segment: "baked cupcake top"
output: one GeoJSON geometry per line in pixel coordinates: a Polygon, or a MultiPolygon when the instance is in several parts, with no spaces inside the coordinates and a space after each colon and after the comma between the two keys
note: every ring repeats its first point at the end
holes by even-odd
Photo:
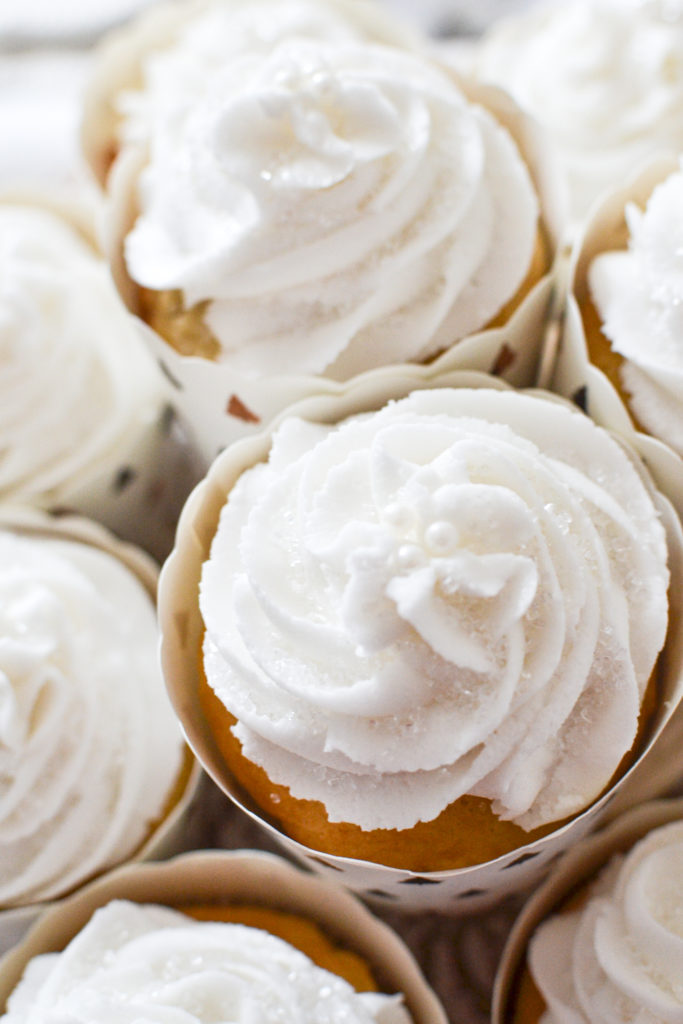
{"type": "Polygon", "coordinates": [[[128,450],[141,428],[158,416],[165,396],[162,376],[139,340],[131,318],[117,296],[104,263],[66,219],[41,207],[0,203],[0,498],[58,503],[66,492],[117,458],[117,453],[128,450]]]}
{"type": "Polygon", "coordinates": [[[677,153],[683,150],[683,61],[683,7],[678,0],[575,0],[571,3],[549,2],[496,23],[478,46],[474,61],[478,76],[505,86],[523,107],[539,119],[555,145],[568,174],[572,218],[580,222],[599,193],[619,184],[624,176],[659,150],[677,153]]]}
{"type": "Polygon", "coordinates": [[[138,217],[124,242],[128,275],[139,285],[157,292],[180,291],[185,307],[196,313],[205,333],[190,353],[205,355],[248,375],[288,373],[321,374],[340,380],[379,364],[428,359],[462,337],[486,325],[517,292],[528,273],[538,238],[538,203],[529,173],[512,138],[484,108],[469,102],[448,72],[408,49],[289,32],[265,51],[263,44],[245,45],[219,66],[194,60],[192,74],[173,52],[155,54],[152,77],[162,84],[175,76],[178,61],[185,70],[180,88],[139,93],[149,153],[137,185],[138,217]]]}
{"type": "Polygon", "coordinates": [[[76,541],[18,535],[5,529],[0,534],[0,850],[0,907],[33,903],[65,893],[83,880],[128,857],[146,840],[167,807],[183,761],[183,741],[166,696],[157,661],[157,630],[154,602],[134,574],[110,554],[76,541]]]}
{"type": "Polygon", "coordinates": [[[196,921],[168,907],[117,900],[97,909],[90,921],[62,952],[44,954],[31,961],[23,978],[8,1002],[8,1011],[1,1019],[7,1024],[40,1020],[41,1024],[69,1019],[74,1022],[137,1020],[176,1020],[196,1024],[218,1021],[312,1024],[373,1024],[409,1024],[409,1017],[398,996],[356,992],[348,982],[317,965],[287,942],[258,928],[223,922],[196,921]]]}
{"type": "Polygon", "coordinates": [[[623,1024],[648,1021],[652,1024],[673,1024],[683,1013],[682,965],[683,925],[683,822],[674,822],[652,831],[626,854],[614,857],[595,882],[585,903],[577,911],[558,915],[541,924],[531,941],[529,957],[531,971],[548,1008],[541,1020],[546,1024],[623,1024]]]}
{"type": "Polygon", "coordinates": [[[625,215],[629,233],[628,249],[601,253],[590,264],[588,279],[593,301],[598,312],[602,330],[613,347],[624,359],[620,369],[621,380],[632,408],[640,423],[651,433],[668,442],[679,454],[683,454],[683,170],[678,170],[654,188],[644,211],[633,203],[627,205],[625,215]]]}
{"type": "Polygon", "coordinates": [[[668,572],[665,537],[649,489],[631,458],[612,437],[563,403],[510,391],[443,389],[422,392],[330,427],[287,418],[274,435],[269,461],[246,470],[229,493],[202,577],[199,604],[206,628],[204,663],[209,684],[235,719],[244,754],[297,797],[323,801],[330,820],[352,822],[364,829],[405,828],[433,818],[464,793],[490,798],[496,814],[530,829],[580,811],[604,789],[635,739],[640,703],[666,633],[668,572]]]}

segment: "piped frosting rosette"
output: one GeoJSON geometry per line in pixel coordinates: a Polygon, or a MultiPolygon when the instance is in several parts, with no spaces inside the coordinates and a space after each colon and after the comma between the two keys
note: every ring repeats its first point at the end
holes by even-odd
{"type": "Polygon", "coordinates": [[[125,538],[142,544],[159,558],[170,548],[174,523],[182,503],[199,473],[199,460],[171,405],[169,385],[141,342],[132,321],[111,284],[107,268],[86,232],[91,225],[86,212],[54,203],[46,196],[22,201],[0,201],[0,454],[0,497],[4,500],[77,511],[100,520],[125,538]]]}
{"type": "MultiPolygon", "coordinates": [[[[338,384],[377,366],[444,359],[445,364],[498,372],[521,384],[533,382],[550,298],[550,269],[559,214],[539,133],[510,101],[496,90],[472,88],[419,52],[366,40],[330,39],[289,32],[266,54],[255,44],[204,70],[196,53],[189,94],[182,103],[158,87],[127,95],[132,142],[124,145],[108,179],[107,250],[122,298],[145,324],[144,335],[179,387],[177,396],[209,457],[231,440],[266,425],[284,406],[305,395],[338,390],[338,384]]],[[[155,53],[150,65],[161,82],[188,59],[179,43],[180,52],[155,53]]]]}
{"type": "Polygon", "coordinates": [[[0,1018],[7,1024],[36,1019],[51,1021],[67,1011],[71,1021],[105,1020],[112,1014],[179,1017],[191,1024],[214,1021],[347,1021],[351,1024],[446,1024],[446,1014],[401,938],[340,887],[305,874],[275,855],[251,851],[200,851],[159,864],[128,866],[113,872],[47,912],[19,946],[0,961],[0,1018]],[[342,975],[356,966],[357,991],[342,975]],[[248,924],[254,912],[266,923],[248,924]],[[311,962],[319,954],[328,967],[311,962]],[[301,940],[308,953],[295,948],[301,940]],[[284,939],[277,932],[285,921],[284,939]]]}
{"type": "Polygon", "coordinates": [[[630,812],[572,852],[525,907],[506,945],[497,977],[493,1017],[494,1024],[523,1021],[527,1024],[626,1024],[644,1020],[657,1024],[670,1024],[681,1019],[683,1000],[681,992],[681,870],[683,863],[683,804],[680,800],[653,802],[630,812]],[[520,985],[523,964],[529,971],[520,985]],[[532,998],[529,977],[536,990],[532,998]]]}
{"type": "MultiPolygon", "coordinates": [[[[209,685],[234,718],[244,755],[295,797],[323,803],[330,821],[356,824],[361,830],[412,829],[469,793],[489,800],[497,816],[527,829],[573,819],[489,862],[454,870],[410,871],[306,847],[305,841],[283,837],[290,848],[320,871],[320,862],[336,866],[350,886],[390,900],[458,912],[493,903],[505,892],[531,884],[549,858],[598,821],[622,759],[636,739],[639,709],[661,647],[679,612],[674,594],[667,621],[667,584],[680,556],[679,524],[617,441],[556,398],[514,392],[479,374],[436,378],[412,376],[412,396],[380,406],[411,391],[411,377],[383,370],[334,402],[321,398],[300,404],[302,419],[284,415],[272,439],[241,443],[217,459],[184,511],[175,550],[163,572],[160,599],[163,664],[169,691],[195,751],[218,785],[260,819],[265,816],[238,788],[205,721],[198,694],[197,649],[204,643],[204,667],[209,685]],[[440,884],[417,886],[423,876],[440,884]]],[[[661,668],[659,687],[677,704],[681,685],[679,651],[661,668]]],[[[648,747],[673,710],[662,703],[640,748],[648,747]]]]}
{"type": "Polygon", "coordinates": [[[683,72],[680,56],[683,39],[683,6],[676,0],[576,0],[569,4],[550,1],[497,21],[474,48],[471,65],[477,76],[506,88],[547,130],[568,179],[572,223],[579,227],[595,201],[658,152],[676,154],[683,149],[683,128],[680,113],[683,102],[683,72]]]}
{"type": "Polygon", "coordinates": [[[179,830],[198,778],[166,694],[157,661],[156,567],[141,550],[119,543],[94,522],[72,517],[55,520],[40,512],[6,504],[0,519],[0,780],[0,948],[7,949],[48,901],[68,892],[112,866],[140,856],[167,854],[179,849],[179,830]]]}

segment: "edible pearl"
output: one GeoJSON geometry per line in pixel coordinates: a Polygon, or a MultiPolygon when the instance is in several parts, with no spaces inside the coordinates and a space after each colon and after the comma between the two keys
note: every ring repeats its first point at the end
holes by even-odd
{"type": "Polygon", "coordinates": [[[452,551],[457,542],[457,531],[454,525],[445,521],[438,521],[431,523],[425,532],[425,541],[428,547],[432,550],[439,553],[444,553],[452,551]]]}

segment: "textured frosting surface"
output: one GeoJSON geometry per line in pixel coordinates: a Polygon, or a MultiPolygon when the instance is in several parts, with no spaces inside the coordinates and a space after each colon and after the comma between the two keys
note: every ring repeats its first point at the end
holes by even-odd
{"type": "Polygon", "coordinates": [[[679,0],[576,0],[543,4],[497,24],[483,40],[475,61],[478,75],[505,86],[547,129],[568,172],[572,215],[581,220],[598,194],[620,183],[626,173],[661,149],[678,154],[683,148],[683,6],[679,0]]]}
{"type": "Polygon", "coordinates": [[[163,403],[163,382],[152,359],[143,348],[129,316],[122,308],[104,264],[65,221],[44,209],[0,204],[0,497],[25,500],[44,499],[51,501],[66,499],[69,490],[122,452],[127,452],[142,429],[157,418],[163,403]]]}
{"type": "Polygon", "coordinates": [[[421,392],[333,428],[289,418],[276,433],[269,461],[245,472],[228,496],[201,581],[200,605],[206,627],[205,664],[209,684],[236,719],[245,755],[298,797],[322,800],[331,821],[351,821],[365,828],[406,828],[433,817],[465,792],[492,799],[495,812],[529,829],[584,808],[604,788],[635,737],[639,705],[666,630],[668,578],[664,532],[642,480],[620,446],[584,416],[556,402],[506,391],[444,389],[421,392]]]}
{"type": "Polygon", "coordinates": [[[198,922],[166,907],[115,901],[96,911],[91,920],[62,953],[35,957],[9,1002],[8,1013],[1,1018],[7,1024],[58,1024],[68,1019],[73,1024],[119,1024],[146,1021],[165,1021],[181,1024],[254,1024],[381,1024],[409,1024],[409,1018],[398,997],[356,992],[347,981],[314,965],[308,957],[281,939],[259,929],[220,922],[198,922]]]}
{"type": "Polygon", "coordinates": [[[149,160],[138,180],[139,217],[125,240],[125,259],[133,280],[153,290],[181,289],[187,306],[207,301],[203,316],[220,346],[219,360],[244,373],[322,373],[340,379],[376,365],[427,358],[488,322],[515,293],[527,274],[537,236],[538,204],[529,174],[510,135],[481,107],[469,104],[448,74],[407,49],[302,33],[285,34],[265,53],[263,44],[246,47],[218,66],[173,53],[157,54],[153,68],[161,82],[174,76],[184,91],[152,89],[139,116],[149,138],[149,160]],[[156,109],[143,111],[160,94],[156,109]]]}
{"type": "Polygon", "coordinates": [[[629,238],[628,251],[603,253],[594,260],[589,271],[589,282],[594,302],[600,315],[603,332],[626,361],[621,370],[623,383],[630,396],[632,407],[643,426],[683,454],[683,171],[679,170],[655,188],[644,212],[631,203],[626,210],[629,238]]]}
{"type": "Polygon", "coordinates": [[[136,577],[109,554],[72,541],[22,537],[4,531],[0,535],[0,864],[0,906],[34,902],[65,892],[89,876],[127,857],[147,838],[153,821],[160,817],[182,764],[183,746],[179,729],[170,708],[157,663],[157,630],[154,604],[136,577]]]}
{"type": "Polygon", "coordinates": [[[597,882],[594,893],[582,910],[550,919],[540,926],[530,945],[530,967],[549,1007],[542,1024],[673,1024],[683,1018],[683,823],[678,822],[659,828],[638,843],[627,855],[615,858],[597,882]]]}

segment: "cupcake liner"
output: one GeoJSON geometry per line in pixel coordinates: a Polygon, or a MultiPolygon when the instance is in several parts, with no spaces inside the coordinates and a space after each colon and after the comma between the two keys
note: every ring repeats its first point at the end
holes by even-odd
{"type": "MultiPolygon", "coordinates": [[[[134,574],[154,598],[156,593],[159,570],[152,558],[136,546],[120,541],[98,523],[79,516],[55,516],[34,508],[6,503],[0,505],[0,528],[27,536],[48,537],[76,541],[102,550],[114,556],[134,574]]],[[[192,832],[187,825],[202,775],[201,767],[188,749],[185,758],[185,763],[175,786],[172,805],[161,821],[138,849],[131,854],[129,861],[160,860],[188,849],[192,842],[192,832]]],[[[0,909],[0,954],[15,944],[31,924],[53,900],[0,909]]]]}
{"type": "MultiPolygon", "coordinates": [[[[541,221],[553,264],[522,301],[503,327],[484,329],[456,343],[429,364],[430,373],[445,373],[458,368],[496,374],[516,386],[530,386],[537,381],[547,328],[550,321],[560,255],[558,247],[563,230],[565,205],[552,158],[547,152],[541,130],[500,89],[457,79],[458,85],[470,101],[487,108],[514,138],[527,164],[540,199],[541,221]]],[[[140,331],[174,388],[174,403],[191,426],[203,456],[210,461],[226,445],[265,428],[280,411],[292,403],[318,393],[334,396],[344,392],[353,379],[336,383],[323,375],[287,374],[248,376],[220,363],[199,357],[182,355],[139,318],[140,331]]],[[[103,221],[103,244],[119,294],[132,313],[139,314],[137,289],[127,273],[123,255],[124,241],[136,217],[136,181],[146,159],[143,148],[130,145],[121,152],[108,179],[106,211],[103,221]]]]}
{"type": "Polygon", "coordinates": [[[537,925],[557,909],[565,897],[586,882],[616,853],[627,850],[651,830],[683,818],[683,799],[653,801],[632,809],[567,853],[543,884],[525,904],[510,933],[500,960],[493,991],[492,1024],[503,1024],[510,1019],[509,1012],[515,992],[516,981],[524,963],[527,944],[537,925]]]}
{"type": "MultiPolygon", "coordinates": [[[[17,484],[10,484],[0,495],[3,501],[32,505],[53,512],[71,512],[97,520],[123,539],[140,546],[161,562],[172,547],[176,522],[185,499],[205,468],[190,431],[173,405],[171,386],[152,363],[145,369],[150,382],[145,395],[146,407],[136,410],[118,435],[56,479],[53,466],[43,467],[17,484]]],[[[95,240],[95,224],[100,206],[92,197],[77,200],[45,191],[4,190],[0,195],[0,203],[53,214],[91,247],[95,258],[102,259],[95,240]]],[[[122,321],[127,330],[137,331],[134,323],[122,308],[122,321]]],[[[65,409],[64,422],[70,413],[65,409]]]]}
{"type": "MultiPolygon", "coordinates": [[[[636,770],[648,774],[652,748],[683,695],[683,653],[681,649],[681,596],[673,588],[668,652],[662,682],[660,711],[636,763],[612,788],[586,810],[550,834],[487,863],[456,870],[419,873],[313,850],[291,839],[266,820],[233,779],[204,720],[198,698],[197,659],[203,628],[197,600],[202,563],[206,560],[226,494],[244,470],[267,455],[270,437],[265,433],[234,444],[214,461],[205,479],[188,499],[179,524],[176,547],[164,566],[160,580],[159,611],[162,634],[161,655],[166,684],[189,743],[205,769],[223,791],[292,855],[315,872],[328,875],[379,906],[409,910],[432,910],[455,915],[476,912],[497,905],[506,895],[530,889],[543,875],[551,861],[598,824],[636,770]]],[[[287,412],[320,422],[335,422],[349,415],[378,408],[391,398],[399,398],[418,388],[448,386],[507,387],[496,378],[476,373],[452,373],[433,378],[398,366],[368,373],[344,394],[332,398],[319,395],[296,405],[287,412]]],[[[680,525],[664,496],[659,503],[672,552],[672,574],[683,570],[683,538],[680,525]]]]}
{"type": "Polygon", "coordinates": [[[326,934],[341,945],[357,952],[368,962],[381,988],[388,992],[402,992],[414,1024],[448,1024],[445,1012],[423,977],[416,961],[396,933],[378,920],[358,901],[337,886],[303,873],[276,855],[253,851],[200,851],[183,855],[161,864],[128,866],[118,869],[47,911],[22,943],[0,962],[0,1006],[4,1006],[30,958],[38,953],[61,949],[86,923],[96,908],[115,898],[177,906],[194,903],[218,905],[233,902],[252,903],[302,915],[318,924],[326,934]]]}

